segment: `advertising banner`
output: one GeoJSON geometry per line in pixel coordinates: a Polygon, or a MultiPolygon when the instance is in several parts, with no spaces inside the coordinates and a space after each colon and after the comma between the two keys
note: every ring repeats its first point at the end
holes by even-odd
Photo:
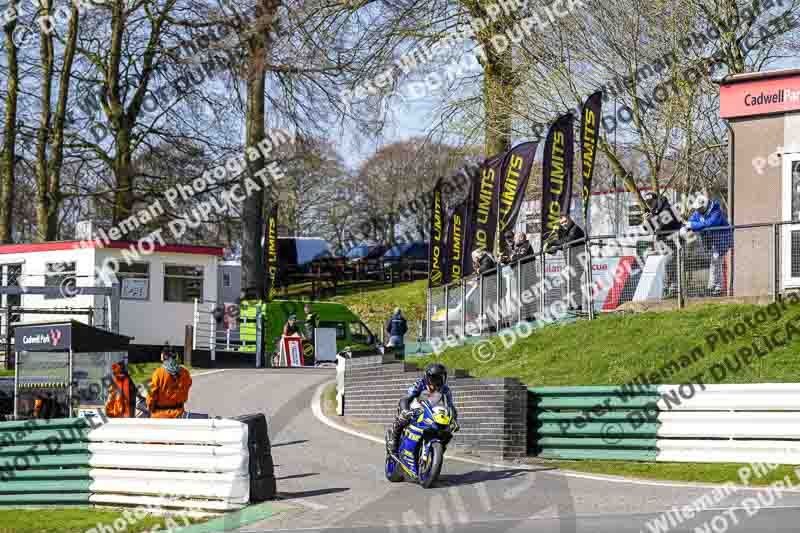
{"type": "Polygon", "coordinates": [[[518,145],[511,149],[504,158],[502,166],[499,199],[499,239],[501,255],[506,252],[506,243],[503,236],[506,231],[514,229],[525,195],[538,146],[538,142],[526,142],[518,145]]]}
{"type": "Polygon", "coordinates": [[[542,204],[541,213],[541,246],[556,238],[561,216],[568,215],[571,201],[574,151],[573,115],[569,113],[562,116],[551,126],[546,139],[543,160],[542,204]]]}
{"type": "Polygon", "coordinates": [[[588,234],[589,206],[591,197],[592,181],[596,156],[596,151],[599,133],[599,120],[601,116],[602,92],[598,91],[588,97],[582,108],[580,139],[581,167],[582,171],[582,192],[583,218],[585,227],[588,234]]]}
{"type": "Polygon", "coordinates": [[[449,220],[447,236],[447,258],[446,283],[454,282],[460,280],[462,276],[465,258],[464,252],[465,223],[467,204],[467,199],[454,208],[449,220]]]}
{"type": "Polygon", "coordinates": [[[278,208],[277,204],[273,204],[269,209],[266,220],[264,245],[266,282],[265,285],[266,301],[272,301],[277,283],[279,261],[277,227],[278,208]]]}
{"type": "Polygon", "coordinates": [[[473,270],[471,255],[475,250],[485,250],[493,254],[498,218],[498,202],[501,168],[505,154],[498,154],[484,161],[472,178],[472,184],[469,207],[469,226],[465,241],[467,245],[464,250],[464,275],[472,274],[473,270]]]}
{"type": "Polygon", "coordinates": [[[445,233],[445,210],[442,193],[441,178],[434,188],[431,198],[431,223],[430,228],[428,282],[429,289],[444,285],[445,259],[444,243],[445,233]]]}

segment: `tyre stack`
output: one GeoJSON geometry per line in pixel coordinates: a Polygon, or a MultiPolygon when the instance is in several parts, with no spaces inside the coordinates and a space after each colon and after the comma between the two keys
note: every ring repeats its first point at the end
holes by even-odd
{"type": "Polygon", "coordinates": [[[259,413],[248,415],[244,415],[233,418],[248,426],[249,471],[250,475],[250,503],[257,503],[275,498],[276,493],[276,481],[274,475],[274,465],[271,453],[271,445],[268,434],[268,427],[266,418],[264,414],[259,413]]]}

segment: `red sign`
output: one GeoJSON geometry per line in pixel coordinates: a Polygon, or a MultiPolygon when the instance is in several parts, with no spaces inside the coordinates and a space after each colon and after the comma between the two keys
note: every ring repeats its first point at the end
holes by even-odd
{"type": "Polygon", "coordinates": [[[283,351],[282,356],[283,361],[287,367],[300,367],[304,366],[304,361],[302,341],[301,337],[297,336],[291,336],[289,337],[283,337],[282,342],[283,351]]]}
{"type": "Polygon", "coordinates": [[[758,79],[727,84],[720,87],[720,116],[724,119],[784,112],[800,110],[800,76],[791,76],[766,79],[758,79]]]}

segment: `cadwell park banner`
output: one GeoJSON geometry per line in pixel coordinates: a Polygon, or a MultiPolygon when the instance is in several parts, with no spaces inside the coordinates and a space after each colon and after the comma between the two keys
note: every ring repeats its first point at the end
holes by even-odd
{"type": "Polygon", "coordinates": [[[541,220],[541,245],[544,249],[546,243],[556,238],[560,217],[568,214],[571,200],[574,150],[573,115],[569,113],[560,117],[550,128],[546,139],[543,158],[543,170],[541,220]]]}
{"type": "Polygon", "coordinates": [[[499,240],[501,254],[505,252],[506,242],[503,236],[507,229],[514,229],[526,192],[538,145],[538,142],[525,142],[514,147],[508,152],[503,160],[499,190],[499,240]]]}
{"type": "Polygon", "coordinates": [[[453,209],[449,221],[447,235],[447,266],[445,283],[456,282],[462,278],[465,258],[464,253],[464,244],[466,213],[468,200],[465,199],[453,209]]]}
{"type": "Polygon", "coordinates": [[[434,188],[431,200],[431,218],[429,252],[429,273],[428,284],[429,288],[437,287],[445,284],[445,252],[444,247],[445,229],[444,225],[445,221],[445,210],[442,191],[442,180],[439,179],[434,188]]]}
{"type": "Polygon", "coordinates": [[[485,250],[492,254],[494,247],[498,216],[498,204],[501,169],[505,154],[498,154],[485,160],[477,173],[472,176],[472,187],[470,192],[468,226],[465,239],[463,271],[464,276],[473,274],[473,266],[471,256],[474,250],[485,250]]]}
{"type": "Polygon", "coordinates": [[[273,298],[275,289],[277,284],[278,268],[279,264],[277,228],[278,220],[278,206],[276,202],[270,208],[266,219],[265,230],[264,249],[265,255],[264,260],[266,276],[265,292],[266,296],[265,300],[270,302],[273,298]]]}
{"type": "Polygon", "coordinates": [[[585,229],[588,234],[589,210],[596,151],[599,133],[599,118],[601,117],[602,91],[597,91],[588,97],[582,108],[580,135],[580,143],[582,178],[582,193],[583,217],[585,229]]]}

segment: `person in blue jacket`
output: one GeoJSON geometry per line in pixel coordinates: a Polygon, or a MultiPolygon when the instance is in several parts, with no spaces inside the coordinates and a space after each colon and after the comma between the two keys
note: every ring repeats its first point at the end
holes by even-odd
{"type": "Polygon", "coordinates": [[[419,398],[423,392],[432,393],[437,391],[443,395],[448,406],[452,407],[453,415],[450,429],[454,432],[459,430],[457,419],[458,414],[454,404],[451,391],[447,384],[447,369],[442,363],[431,363],[426,367],[423,377],[419,378],[407,391],[405,396],[399,402],[399,413],[387,436],[387,444],[391,453],[396,453],[403,429],[408,425],[414,416],[414,412],[410,407],[413,400],[419,398]]]}
{"type": "Polygon", "coordinates": [[[699,233],[704,250],[710,257],[710,268],[707,288],[712,295],[717,296],[721,294],[723,258],[732,246],[732,231],[718,201],[709,199],[704,195],[700,195],[695,200],[694,205],[695,211],[690,217],[684,229],[699,233]]]}
{"type": "Polygon", "coordinates": [[[399,307],[394,309],[392,316],[387,320],[385,328],[389,338],[388,347],[400,347],[404,346],[404,337],[408,330],[407,322],[399,307]]]}

